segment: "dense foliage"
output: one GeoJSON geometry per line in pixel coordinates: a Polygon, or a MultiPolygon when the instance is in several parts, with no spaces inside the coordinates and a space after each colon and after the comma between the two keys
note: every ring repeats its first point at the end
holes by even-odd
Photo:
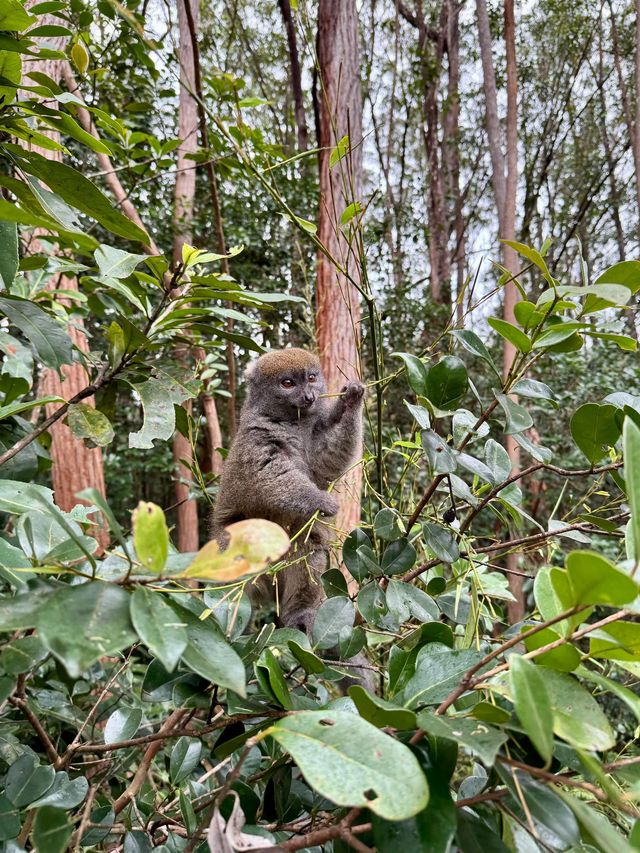
{"type": "MultiPolygon", "coordinates": [[[[196,554],[176,551],[160,492],[130,494],[126,460],[153,478],[161,476],[176,428],[193,445],[193,487],[204,506],[215,498],[215,481],[197,465],[201,418],[180,404],[222,390],[223,348],[230,340],[243,360],[267,342],[304,340],[310,317],[304,275],[281,287],[293,253],[282,248],[295,228],[299,265],[316,249],[313,179],[250,118],[265,104],[228,71],[211,70],[205,108],[224,185],[231,249],[223,254],[185,244],[179,261],[149,249],[149,237],[87,176],[90,153],[106,153],[127,166],[129,181],[150,174],[167,195],[175,140],[162,132],[172,98],[148,52],[168,53],[144,34],[142,10],[113,3],[43,2],[26,10],[18,0],[0,0],[1,77],[0,327],[0,505],[3,527],[0,543],[0,840],[7,851],[85,849],[137,851],[356,850],[476,851],[629,850],[637,846],[640,699],[634,687],[640,668],[640,395],[635,338],[620,331],[630,303],[640,289],[640,261],[604,262],[593,276],[582,254],[579,275],[551,263],[550,247],[512,243],[522,261],[515,325],[489,313],[510,274],[477,295],[466,281],[463,317],[440,310],[437,327],[401,335],[401,321],[417,316],[415,295],[400,303],[398,318],[363,285],[371,310],[363,325],[365,361],[379,377],[369,393],[363,522],[341,546],[352,583],[334,565],[321,578],[327,597],[317,613],[312,636],[254,621],[247,588],[256,575],[286,571],[289,537],[275,525],[257,519],[234,524],[226,552],[207,542],[196,554]],[[72,511],[60,510],[48,482],[47,429],[63,417],[77,439],[112,450],[111,499],[87,488],[72,511]],[[100,134],[88,134],[76,120],[80,99],[42,71],[22,76],[30,60],[73,61],[81,74],[101,45],[129,87],[94,76],[97,93],[89,108],[100,134]],[[80,361],[86,366],[87,384],[71,401],[38,395],[38,375],[80,361]],[[527,617],[509,625],[507,609],[514,600],[504,571],[523,578],[527,617]],[[354,658],[364,649],[376,691],[358,685],[354,658]],[[517,351],[511,370],[503,378],[497,345],[506,339],[517,351]],[[88,353],[76,346],[71,332],[80,320],[92,333],[88,353]],[[510,435],[522,449],[522,469],[514,471],[503,442],[510,435]],[[175,350],[196,344],[205,355],[181,362],[175,350]],[[63,51],[42,44],[47,36],[68,39],[63,51]],[[255,216],[247,217],[246,196],[257,197],[255,216]],[[53,11],[67,24],[38,22],[53,11]],[[232,277],[219,264],[228,258],[234,263],[232,277]],[[30,145],[63,156],[49,160],[30,145]]],[[[343,216],[345,234],[380,249],[362,207],[343,216]]],[[[148,199],[149,222],[160,245],[169,244],[161,211],[148,199]]],[[[332,157],[335,168],[348,153],[348,138],[332,157]]]]}

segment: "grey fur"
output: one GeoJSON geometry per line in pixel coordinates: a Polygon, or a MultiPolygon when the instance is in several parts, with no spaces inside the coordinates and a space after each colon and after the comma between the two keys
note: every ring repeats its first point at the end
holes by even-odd
{"type": "MultiPolygon", "coordinates": [[[[304,528],[315,513],[325,519],[336,515],[339,502],[326,488],[347,470],[359,456],[362,438],[362,410],[364,387],[355,381],[345,385],[340,397],[328,398],[317,358],[304,350],[288,349],[269,353],[256,361],[247,372],[248,393],[241,414],[238,431],[225,464],[211,531],[213,536],[220,538],[226,525],[247,518],[264,518],[280,524],[292,537],[304,528]],[[283,381],[295,383],[289,388],[283,387],[283,381]]],[[[330,529],[319,520],[310,530],[305,528],[288,559],[293,563],[277,575],[281,624],[310,632],[318,605],[325,597],[318,577],[327,566],[330,529]]],[[[263,583],[253,597],[264,595],[271,585],[263,583]]]]}

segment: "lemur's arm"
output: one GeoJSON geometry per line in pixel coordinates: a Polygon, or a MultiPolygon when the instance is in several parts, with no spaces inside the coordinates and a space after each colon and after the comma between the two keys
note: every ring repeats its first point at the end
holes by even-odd
{"type": "Polygon", "coordinates": [[[361,451],[362,439],[362,412],[365,387],[357,382],[350,382],[342,389],[341,396],[336,399],[316,426],[314,433],[312,462],[314,478],[318,482],[329,483],[341,476],[356,460],[361,451]]]}

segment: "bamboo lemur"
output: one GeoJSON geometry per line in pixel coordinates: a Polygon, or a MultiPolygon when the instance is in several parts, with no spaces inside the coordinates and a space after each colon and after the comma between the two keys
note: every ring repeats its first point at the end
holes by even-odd
{"type": "MultiPolygon", "coordinates": [[[[269,352],[253,362],[245,373],[249,390],[241,414],[238,431],[225,464],[216,506],[213,514],[212,535],[221,539],[225,525],[247,518],[264,518],[280,524],[292,536],[305,527],[317,511],[320,520],[335,516],[339,502],[326,490],[330,483],[343,474],[359,455],[361,446],[364,385],[349,381],[337,398],[327,399],[318,356],[303,349],[290,348],[269,352]]],[[[318,520],[308,535],[308,528],[302,532],[289,556],[292,563],[277,576],[281,624],[310,633],[317,608],[324,596],[319,576],[327,565],[330,529],[318,520]]],[[[267,585],[263,583],[257,596],[264,594],[267,585]]]]}

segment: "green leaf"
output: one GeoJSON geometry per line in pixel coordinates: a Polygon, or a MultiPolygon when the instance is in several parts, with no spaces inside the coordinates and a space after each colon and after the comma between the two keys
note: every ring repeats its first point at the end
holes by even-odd
{"type": "Polygon", "coordinates": [[[183,736],[177,740],[170,754],[170,766],[169,771],[171,780],[174,785],[177,785],[188,777],[197,766],[200,760],[202,751],[202,745],[199,739],[183,736]]]}
{"type": "Polygon", "coordinates": [[[414,546],[405,538],[390,543],[385,549],[381,563],[381,568],[386,575],[393,575],[405,572],[412,568],[415,563],[417,554],[414,546]]]}
{"type": "Polygon", "coordinates": [[[350,573],[357,581],[361,582],[367,578],[369,574],[371,563],[375,564],[375,555],[373,551],[371,541],[365,532],[358,528],[352,531],[346,538],[343,544],[342,553],[342,557],[345,565],[350,573]],[[364,559],[367,555],[370,559],[364,559]]]}
{"type": "Polygon", "coordinates": [[[612,693],[625,703],[635,716],[637,721],[640,723],[640,697],[630,689],[624,686],[617,681],[603,676],[598,673],[588,669],[584,666],[580,666],[577,673],[581,679],[594,683],[604,691],[612,693]]]}
{"type": "Polygon", "coordinates": [[[116,435],[112,425],[107,417],[93,406],[87,404],[79,403],[70,405],[67,410],[66,421],[73,434],[78,438],[85,439],[93,446],[104,447],[111,443],[116,435]]]}
{"type": "Polygon", "coordinates": [[[344,135],[337,143],[330,153],[329,162],[329,168],[331,169],[350,151],[350,143],[348,135],[344,135]]]}
{"type": "Polygon", "coordinates": [[[633,549],[633,558],[637,567],[640,560],[640,428],[628,417],[624,419],[623,430],[623,444],[625,481],[628,501],[631,514],[631,522],[633,549]]]}
{"type": "Polygon", "coordinates": [[[355,618],[355,610],[353,604],[349,598],[341,596],[335,596],[328,599],[321,604],[316,615],[312,631],[312,640],[315,647],[322,649],[327,649],[336,645],[339,641],[340,633],[343,628],[352,628],[355,618]]]}
{"type": "Polygon", "coordinates": [[[441,704],[458,684],[464,673],[482,659],[482,654],[474,650],[433,650],[427,645],[417,660],[415,673],[402,692],[402,701],[399,694],[396,699],[403,702],[406,707],[414,709],[424,705],[441,704]]]}
{"type": "Polygon", "coordinates": [[[132,515],[133,527],[133,538],[137,556],[141,563],[146,569],[155,574],[161,574],[165,566],[168,554],[169,544],[169,534],[163,510],[154,503],[141,501],[132,515]]]}
{"type": "MultiPolygon", "coordinates": [[[[0,599],[0,632],[9,632],[26,630],[35,627],[38,610],[52,593],[51,589],[41,589],[11,598],[0,599]]],[[[2,551],[0,551],[0,561],[2,561],[2,551]]],[[[27,565],[31,564],[27,561],[27,565]]]]}
{"type": "Polygon", "coordinates": [[[67,771],[56,772],[53,784],[45,794],[37,800],[30,803],[29,808],[39,808],[43,806],[51,806],[57,809],[73,809],[83,801],[89,789],[88,780],[83,776],[79,776],[70,781],[67,771]]]}
{"type": "Polygon", "coordinates": [[[609,284],[617,284],[622,285],[630,289],[632,293],[636,293],[640,288],[640,260],[619,262],[606,270],[595,280],[594,285],[609,284]]]}
{"type": "Polygon", "coordinates": [[[404,363],[408,382],[413,391],[420,396],[426,396],[427,378],[428,375],[426,366],[417,356],[403,352],[394,352],[391,356],[401,358],[404,363]]]}
{"type": "Polygon", "coordinates": [[[96,581],[56,590],[47,600],[47,606],[40,609],[37,615],[36,624],[39,635],[47,647],[63,664],[72,678],[77,678],[95,661],[107,655],[118,652],[135,642],[136,638],[129,616],[129,594],[117,586],[96,581]]]}
{"type": "Polygon", "coordinates": [[[129,448],[152,449],[154,440],[167,440],[171,438],[175,429],[175,416],[174,405],[179,405],[185,400],[196,396],[200,384],[191,373],[177,368],[172,370],[156,368],[155,375],[142,384],[133,385],[140,398],[144,413],[143,427],[138,432],[129,434],[129,448]]]}
{"type": "Polygon", "coordinates": [[[544,678],[553,713],[553,726],[555,734],[577,749],[600,751],[610,749],[615,745],[615,737],[607,718],[596,700],[573,676],[546,668],[544,678]]]}
{"type": "Polygon", "coordinates": [[[323,796],[340,806],[363,807],[386,819],[401,820],[411,817],[426,807],[429,795],[426,779],[416,759],[408,747],[382,732],[358,716],[347,711],[305,711],[292,714],[272,726],[267,732],[286,750],[292,755],[309,785],[323,796]]]}
{"type": "Polygon", "coordinates": [[[617,409],[614,405],[608,404],[587,403],[579,407],[573,415],[570,422],[571,434],[576,444],[591,464],[597,464],[607,453],[607,448],[615,445],[620,436],[620,429],[616,416],[617,409]]]}
{"type": "Polygon", "coordinates": [[[111,278],[120,279],[124,279],[131,275],[138,265],[145,259],[146,255],[128,253],[128,252],[106,245],[101,245],[94,253],[95,260],[99,270],[99,280],[103,280],[111,278]]]}
{"type": "Polygon", "coordinates": [[[178,617],[177,622],[182,623],[186,630],[188,638],[188,643],[182,655],[182,661],[192,670],[204,678],[221,687],[226,687],[243,697],[246,695],[246,687],[245,668],[241,658],[225,639],[217,624],[213,618],[200,619],[185,608],[171,602],[171,606],[178,617]]]}
{"type": "Polygon", "coordinates": [[[288,710],[293,707],[288,687],[281,668],[273,652],[269,649],[264,649],[254,666],[258,682],[261,686],[267,695],[273,698],[274,703],[288,710]]]}
{"type": "Polygon", "coordinates": [[[501,747],[507,740],[506,734],[484,722],[475,719],[464,717],[437,716],[429,712],[423,711],[418,716],[418,726],[430,735],[453,741],[474,753],[488,768],[493,765],[497,753],[501,747]]]}
{"type": "Polygon", "coordinates": [[[0,284],[4,283],[4,288],[9,289],[13,283],[18,267],[18,244],[17,227],[16,223],[4,221],[0,221],[0,284]]]}
{"type": "Polygon", "coordinates": [[[327,597],[332,597],[338,595],[346,596],[348,593],[347,581],[343,573],[338,569],[330,569],[322,574],[321,579],[324,591],[327,597]]]}
{"type": "Polygon", "coordinates": [[[630,661],[637,661],[640,656],[640,624],[633,622],[617,621],[594,633],[590,638],[590,655],[595,658],[630,661]]]}
{"type": "Polygon", "coordinates": [[[569,807],[573,812],[586,835],[586,840],[596,845],[602,853],[611,853],[615,851],[619,853],[632,853],[633,848],[624,836],[616,830],[605,816],[590,806],[559,788],[555,788],[555,792],[569,807]]]}
{"type": "Polygon", "coordinates": [[[529,738],[546,764],[550,764],[553,752],[553,720],[551,704],[545,685],[545,673],[529,661],[517,654],[509,655],[510,674],[515,710],[529,738]]]}
{"type": "Polygon", "coordinates": [[[495,365],[489,351],[486,346],[476,333],[469,330],[453,330],[448,333],[455,337],[458,342],[469,352],[486,361],[491,367],[497,376],[501,376],[495,365]]]}
{"type": "Polygon", "coordinates": [[[5,795],[0,794],[0,841],[6,841],[16,838],[20,832],[21,822],[18,809],[14,807],[5,795]]]}
{"type": "Polygon", "coordinates": [[[343,226],[348,224],[352,219],[360,214],[364,209],[360,202],[356,201],[348,205],[343,212],[340,218],[340,224],[343,226]]]}
{"type": "MultiPolygon", "coordinates": [[[[577,668],[581,660],[581,653],[575,646],[566,643],[536,657],[536,665],[570,673],[577,668]]],[[[527,651],[532,651],[560,639],[561,634],[550,628],[545,628],[532,635],[524,640],[527,651]]]]}
{"type": "Polygon", "coordinates": [[[43,766],[38,764],[36,756],[30,753],[25,753],[10,766],[6,776],[4,794],[15,807],[24,807],[43,796],[52,786],[55,778],[55,770],[51,765],[43,766]]]}
{"type": "Polygon", "coordinates": [[[35,848],[39,851],[47,851],[47,853],[63,853],[67,850],[67,846],[73,830],[73,826],[63,810],[49,806],[45,806],[37,811],[33,827],[32,837],[35,848]]]}
{"type": "Polygon", "coordinates": [[[497,485],[508,479],[511,473],[511,461],[508,453],[505,448],[493,439],[489,438],[485,445],[485,457],[487,464],[492,471],[494,484],[497,485]]]}
{"type": "Polygon", "coordinates": [[[302,666],[307,674],[318,674],[324,671],[325,665],[320,658],[311,651],[293,640],[288,640],[287,644],[293,656],[302,666]]]}
{"type": "Polygon", "coordinates": [[[506,417],[505,434],[510,435],[522,432],[533,426],[533,420],[527,410],[505,394],[494,391],[494,394],[506,417]]]}
{"type": "Polygon", "coordinates": [[[57,193],[70,205],[98,222],[109,231],[127,239],[148,244],[149,238],[145,231],[137,226],[114,206],[98,187],[73,168],[64,163],[46,158],[33,151],[27,152],[23,149],[18,157],[27,172],[42,180],[53,192],[57,193]]]}
{"type": "Polygon", "coordinates": [[[455,356],[445,356],[429,370],[426,380],[425,395],[435,407],[441,410],[451,409],[466,393],[468,385],[468,375],[463,362],[455,356]]]}
{"type": "Polygon", "coordinates": [[[400,731],[411,730],[417,727],[415,712],[407,710],[368,692],[360,684],[349,687],[348,693],[362,718],[379,728],[391,727],[400,731]]]}
{"type": "Polygon", "coordinates": [[[555,282],[549,271],[543,256],[535,249],[519,242],[508,240],[501,240],[501,242],[509,246],[536,266],[541,272],[546,281],[553,287],[555,282]]]}
{"type": "Polygon", "coordinates": [[[168,672],[172,672],[179,662],[187,644],[187,632],[176,616],[175,611],[166,603],[163,594],[138,586],[131,597],[131,606],[130,611],[133,624],[140,638],[147,646],[152,654],[158,657],[168,672]]]}
{"type": "Polygon", "coordinates": [[[421,434],[423,448],[427,458],[432,474],[436,474],[453,473],[456,469],[456,457],[452,448],[447,444],[445,440],[432,430],[424,430],[421,434]]]}
{"type": "Polygon", "coordinates": [[[4,295],[0,297],[0,311],[6,315],[12,324],[18,328],[30,342],[39,360],[48,367],[60,371],[61,366],[72,362],[72,342],[65,330],[64,326],[34,302],[15,296],[4,295]]]}
{"type": "Polygon", "coordinates": [[[512,386],[511,391],[516,395],[533,399],[537,399],[550,401],[556,408],[558,404],[554,397],[551,389],[544,383],[531,379],[521,379],[512,386]]]}
{"type": "Polygon", "coordinates": [[[0,9],[0,31],[15,32],[27,29],[30,25],[36,22],[37,18],[33,15],[28,13],[23,6],[18,0],[4,0],[0,9]]]}
{"type": "Polygon", "coordinates": [[[599,554],[590,551],[574,550],[567,556],[566,565],[573,601],[576,605],[585,604],[595,604],[618,607],[633,601],[640,591],[638,583],[599,554]]]}
{"type": "Polygon", "coordinates": [[[460,556],[458,545],[453,536],[445,527],[431,522],[424,522],[422,527],[425,544],[431,553],[443,562],[450,564],[455,562],[460,556]]]}
{"type": "Polygon", "coordinates": [[[378,538],[387,541],[392,541],[401,539],[404,535],[404,527],[398,513],[391,509],[387,508],[382,508],[375,516],[373,525],[374,533],[378,538]]]}
{"type": "Polygon", "coordinates": [[[421,429],[429,429],[431,425],[430,415],[427,409],[423,406],[415,405],[404,399],[404,404],[413,416],[421,429]]]}
{"type": "Polygon", "coordinates": [[[104,728],[103,735],[105,744],[109,744],[133,738],[139,728],[142,718],[142,710],[134,708],[122,708],[114,711],[109,717],[104,728]]]}
{"type": "Polygon", "coordinates": [[[509,322],[491,316],[488,320],[489,325],[503,338],[512,344],[519,351],[524,354],[530,353],[532,347],[530,338],[521,330],[509,322]]]}

